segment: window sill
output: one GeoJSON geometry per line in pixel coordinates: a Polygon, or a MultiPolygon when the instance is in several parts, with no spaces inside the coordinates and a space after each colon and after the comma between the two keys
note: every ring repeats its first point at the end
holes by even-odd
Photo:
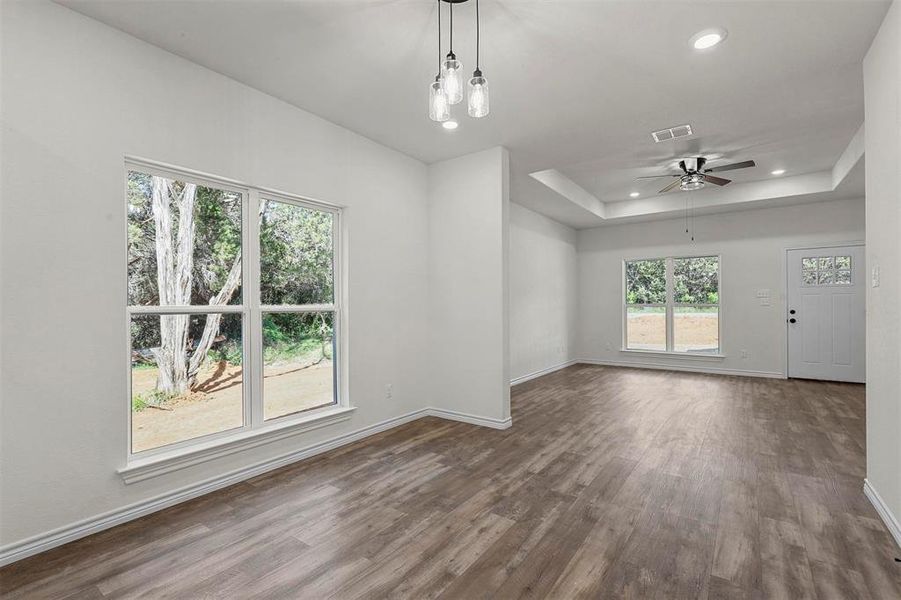
{"type": "Polygon", "coordinates": [[[654,356],[687,358],[696,359],[722,360],[728,356],[722,354],[678,352],[647,350],[640,350],[623,348],[619,351],[623,353],[654,356]]]}
{"type": "Polygon", "coordinates": [[[297,419],[249,431],[241,431],[231,436],[214,440],[192,447],[132,460],[118,472],[127,485],[166,474],[229,455],[326,426],[349,420],[355,408],[341,406],[313,415],[306,415],[297,419]]]}

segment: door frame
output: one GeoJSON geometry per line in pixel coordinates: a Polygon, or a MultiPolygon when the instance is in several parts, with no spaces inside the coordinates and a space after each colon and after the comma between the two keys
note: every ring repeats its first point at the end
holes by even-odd
{"type": "MultiPolygon", "coordinates": [[[[784,324],[784,348],[785,352],[784,369],[784,378],[789,379],[789,365],[790,359],[789,338],[788,319],[789,287],[788,254],[790,251],[801,250],[809,250],[830,248],[852,246],[860,246],[865,248],[865,243],[862,239],[853,241],[829,242],[817,244],[812,243],[796,246],[783,247],[782,258],[782,277],[784,285],[784,290],[782,296],[782,301],[784,324]]],[[[866,272],[864,274],[864,282],[868,281],[866,272]]]]}

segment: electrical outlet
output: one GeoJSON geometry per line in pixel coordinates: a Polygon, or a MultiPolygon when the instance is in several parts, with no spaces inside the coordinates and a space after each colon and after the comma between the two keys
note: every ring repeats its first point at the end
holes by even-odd
{"type": "Polygon", "coordinates": [[[393,395],[393,385],[389,383],[385,387],[385,399],[388,400],[392,399],[393,395]]]}

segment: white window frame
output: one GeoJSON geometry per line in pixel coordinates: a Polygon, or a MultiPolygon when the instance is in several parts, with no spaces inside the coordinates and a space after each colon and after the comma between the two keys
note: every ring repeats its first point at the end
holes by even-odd
{"type": "Polygon", "coordinates": [[[621,352],[652,354],[663,354],[676,357],[707,358],[724,358],[722,333],[723,313],[722,280],[722,255],[706,253],[705,254],[664,256],[633,258],[624,258],[622,262],[621,288],[622,314],[622,341],[621,352]],[[674,321],[675,309],[680,307],[716,307],[718,311],[718,348],[717,353],[687,352],[674,350],[674,321]],[[717,293],[718,303],[676,303],[674,297],[674,264],[676,259],[717,258],[717,293]],[[665,265],[665,303],[629,304],[626,300],[628,287],[627,278],[627,264],[632,262],[657,261],[663,260],[665,265]],[[665,317],[666,342],[664,350],[633,349],[628,347],[628,307],[665,307],[665,317]]]}
{"type": "Polygon", "coordinates": [[[347,380],[346,288],[345,281],[343,207],[283,192],[239,182],[145,159],[126,157],[124,168],[126,191],[129,171],[135,171],[221,189],[241,194],[242,212],[242,304],[212,307],[205,305],[177,306],[132,306],[129,302],[127,285],[128,237],[128,219],[126,214],[125,263],[126,368],[128,413],[126,466],[118,471],[128,483],[143,479],[279,439],[317,427],[349,419],[354,408],[349,404],[347,380]],[[133,316],[169,314],[215,314],[242,314],[242,374],[243,422],[240,427],[209,434],[134,453],[132,441],[131,378],[131,321],[133,316]],[[280,305],[260,305],[260,251],[259,242],[260,220],[259,208],[263,199],[333,214],[333,302],[324,304],[280,305]],[[335,352],[333,367],[335,403],[264,420],[263,410],[262,317],[263,312],[331,312],[333,316],[333,337],[335,352]]]}

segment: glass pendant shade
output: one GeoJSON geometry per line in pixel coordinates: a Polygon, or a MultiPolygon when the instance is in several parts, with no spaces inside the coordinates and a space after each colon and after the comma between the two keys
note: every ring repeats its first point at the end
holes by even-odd
{"type": "Polygon", "coordinates": [[[440,79],[436,77],[436,80],[430,85],[429,102],[429,117],[432,121],[441,122],[448,121],[450,114],[450,109],[446,93],[440,79]]]}
{"type": "Polygon", "coordinates": [[[468,106],[468,114],[472,117],[477,118],[486,117],[489,113],[489,93],[487,81],[481,74],[481,72],[477,70],[469,81],[468,106]]]}
{"type": "Polygon", "coordinates": [[[452,105],[461,102],[463,98],[463,86],[462,71],[463,65],[453,54],[449,54],[446,59],[442,62],[441,78],[448,102],[452,105]]]}

